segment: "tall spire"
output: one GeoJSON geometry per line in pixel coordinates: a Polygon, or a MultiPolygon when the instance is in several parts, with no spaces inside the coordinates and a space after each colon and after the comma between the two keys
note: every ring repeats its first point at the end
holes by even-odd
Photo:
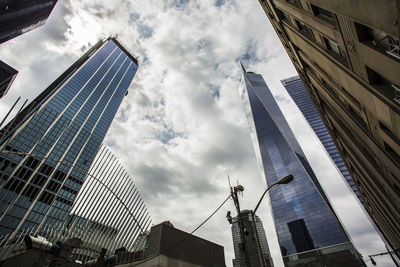
{"type": "Polygon", "coordinates": [[[241,66],[244,73],[246,73],[246,71],[241,61],[240,62],[241,66]]]}

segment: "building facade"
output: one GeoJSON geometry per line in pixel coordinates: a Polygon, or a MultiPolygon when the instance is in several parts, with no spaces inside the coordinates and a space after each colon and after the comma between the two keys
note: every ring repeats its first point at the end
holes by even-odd
{"type": "Polygon", "coordinates": [[[5,0],[0,2],[0,44],[18,36],[36,28],[44,24],[52,11],[58,0],[5,0]]]}
{"type": "MultiPolygon", "coordinates": [[[[56,246],[60,243],[67,243],[72,239],[80,239],[80,245],[72,250],[67,258],[84,263],[95,261],[103,253],[105,257],[113,257],[118,250],[138,251],[145,249],[151,220],[143,201],[133,181],[121,164],[107,147],[103,146],[96,156],[83,185],[74,201],[72,209],[65,222],[43,226],[38,230],[34,228],[26,229],[15,235],[0,236],[0,264],[7,266],[16,260],[22,264],[18,259],[29,258],[32,251],[24,245],[27,235],[34,239],[38,236],[44,240],[42,244],[51,244],[53,245],[38,246],[34,245],[33,247],[42,251],[42,256],[51,256],[43,261],[49,261],[52,254],[57,258],[56,246]],[[43,253],[50,250],[50,254],[43,253]]],[[[67,262],[64,253],[59,261],[67,262]]],[[[31,260],[35,262],[36,258],[31,260]]]]}
{"type": "Polygon", "coordinates": [[[395,0],[380,1],[376,0],[333,1],[327,0],[259,0],[260,3],[316,105],[364,201],[364,206],[394,251],[400,249],[400,95],[400,78],[399,3],[395,0]]]}
{"type": "Polygon", "coordinates": [[[16,77],[18,73],[19,72],[7,64],[0,60],[0,98],[7,94],[8,91],[16,77]]]}
{"type": "MultiPolygon", "coordinates": [[[[249,262],[250,266],[263,266],[260,262],[258,250],[253,226],[252,221],[251,211],[247,210],[242,210],[241,212],[243,227],[247,230],[244,236],[245,240],[245,246],[246,252],[249,258],[249,262]]],[[[234,249],[235,257],[232,261],[233,263],[233,267],[242,267],[246,266],[246,262],[244,258],[244,254],[241,248],[241,242],[239,225],[237,216],[232,219],[232,227],[231,227],[234,249]]],[[[270,253],[265,232],[263,225],[261,221],[257,215],[255,215],[257,233],[261,248],[262,254],[264,261],[264,266],[269,267],[274,267],[273,262],[270,253]]]]}
{"type": "Polygon", "coordinates": [[[295,178],[290,184],[273,188],[269,192],[276,230],[285,266],[295,266],[313,264],[322,264],[328,266],[339,264],[346,266],[363,266],[358,253],[353,246],[341,225],[304,154],[261,75],[244,71],[239,88],[245,112],[249,125],[256,155],[260,168],[262,177],[266,180],[267,185],[271,185],[286,175],[292,174],[295,178]]]}
{"type": "Polygon", "coordinates": [[[135,266],[142,267],[161,266],[169,267],[182,266],[205,267],[225,267],[224,247],[191,234],[183,231],[174,227],[170,221],[165,222],[152,226],[149,233],[143,235],[143,239],[140,243],[144,241],[145,245],[140,245],[141,249],[137,251],[130,251],[117,255],[113,262],[113,266],[135,266]]]}
{"type": "Polygon", "coordinates": [[[359,192],[337,149],[330,135],[309,94],[299,76],[288,78],[281,81],[281,82],[300,110],[313,130],[316,134],[330,156],[352,190],[359,200],[362,205],[363,201],[359,192]]]}
{"type": "Polygon", "coordinates": [[[26,229],[40,229],[44,227],[64,223],[69,216],[74,200],[84,181],[103,140],[137,70],[138,62],[124,47],[118,39],[110,37],[98,42],[90,49],[31,103],[25,108],[7,125],[0,131],[0,234],[9,234],[14,235],[26,229]]]}
{"type": "Polygon", "coordinates": [[[152,221],[142,198],[134,182],[122,165],[110,150],[105,145],[97,155],[88,173],[87,177],[74,202],[68,221],[64,223],[65,227],[69,229],[81,229],[81,232],[76,235],[84,241],[84,245],[90,249],[81,249],[83,252],[78,255],[77,259],[83,262],[96,258],[101,248],[107,249],[106,255],[112,255],[116,249],[123,247],[129,251],[135,250],[137,245],[150,226],[152,221]]]}

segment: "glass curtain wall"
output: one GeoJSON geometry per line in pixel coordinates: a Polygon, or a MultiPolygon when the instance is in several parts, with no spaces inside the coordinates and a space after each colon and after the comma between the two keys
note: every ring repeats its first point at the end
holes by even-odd
{"type": "Polygon", "coordinates": [[[288,174],[292,174],[295,178],[288,186],[274,188],[269,192],[274,220],[282,255],[286,266],[297,266],[298,264],[323,263],[327,266],[333,266],[341,262],[349,265],[345,266],[362,266],[358,254],[353,247],[330,205],[327,198],[320,185],[278,106],[261,75],[244,71],[239,88],[243,104],[245,114],[248,120],[256,154],[262,175],[266,180],[267,184],[271,185],[288,174]],[[337,260],[339,255],[342,260],[337,260]]]}
{"type": "Polygon", "coordinates": [[[66,221],[69,216],[74,200],[84,181],[95,156],[136,72],[138,66],[137,61],[114,37],[100,41],[84,55],[29,105],[12,121],[1,130],[0,149],[0,234],[15,234],[25,229],[38,229],[47,225],[53,225],[66,221]]]}

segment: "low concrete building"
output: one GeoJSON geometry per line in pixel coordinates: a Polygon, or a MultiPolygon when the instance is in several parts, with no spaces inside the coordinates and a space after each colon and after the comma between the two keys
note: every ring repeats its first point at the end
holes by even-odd
{"type": "Polygon", "coordinates": [[[224,251],[223,247],[175,228],[171,223],[167,221],[152,227],[147,239],[145,247],[142,254],[138,252],[127,252],[119,254],[115,260],[116,266],[123,267],[133,266],[144,267],[156,266],[169,267],[183,266],[194,267],[199,267],[203,266],[212,267],[225,267],[224,251]],[[143,259],[138,259],[138,255],[142,255],[143,259]]]}

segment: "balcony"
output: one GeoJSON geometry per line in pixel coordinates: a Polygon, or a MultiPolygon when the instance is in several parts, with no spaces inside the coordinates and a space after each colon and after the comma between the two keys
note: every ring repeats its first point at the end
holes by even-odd
{"type": "Polygon", "coordinates": [[[365,43],[378,50],[385,53],[390,56],[396,58],[394,59],[400,60],[400,40],[397,38],[380,31],[358,23],[355,23],[355,27],[357,32],[357,34],[359,41],[365,43]]]}

